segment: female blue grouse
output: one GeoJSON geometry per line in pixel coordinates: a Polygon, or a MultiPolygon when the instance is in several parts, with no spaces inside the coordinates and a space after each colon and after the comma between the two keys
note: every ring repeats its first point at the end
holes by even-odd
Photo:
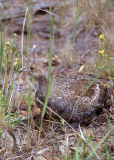
{"type": "MultiPolygon", "coordinates": [[[[48,107],[64,119],[69,122],[72,122],[78,124],[87,124],[91,122],[93,120],[102,112],[104,108],[106,108],[110,107],[111,103],[111,93],[110,88],[107,87],[108,82],[109,81],[104,78],[97,78],[94,76],[87,74],[80,74],[74,71],[69,72],[57,73],[55,78],[53,87],[51,91],[50,97],[48,101],[48,107]]],[[[47,85],[47,72],[44,71],[40,68],[33,65],[32,65],[23,70],[23,72],[35,78],[38,82],[38,88],[35,95],[35,101],[38,106],[42,109],[43,105],[45,101],[47,85]]],[[[51,116],[53,115],[54,117],[54,113],[52,113],[51,116]]],[[[50,77],[52,80],[51,76],[50,77]]]]}

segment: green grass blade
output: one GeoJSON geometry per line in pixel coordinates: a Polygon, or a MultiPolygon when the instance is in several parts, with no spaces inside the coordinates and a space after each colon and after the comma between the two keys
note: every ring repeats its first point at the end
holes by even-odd
{"type": "Polygon", "coordinates": [[[112,131],[114,128],[113,128],[109,130],[106,134],[101,140],[97,146],[92,150],[92,153],[91,151],[86,159],[87,160],[89,160],[100,147],[102,144],[106,139],[112,131]]]}

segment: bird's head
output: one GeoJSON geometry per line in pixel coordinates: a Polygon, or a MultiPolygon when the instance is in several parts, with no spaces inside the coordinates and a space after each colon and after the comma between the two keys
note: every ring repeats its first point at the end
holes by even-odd
{"type": "Polygon", "coordinates": [[[25,73],[26,74],[34,78],[34,79],[39,81],[40,76],[41,77],[44,77],[44,79],[47,79],[47,72],[42,69],[42,68],[35,64],[34,64],[27,66],[20,69],[19,72],[25,73]]]}

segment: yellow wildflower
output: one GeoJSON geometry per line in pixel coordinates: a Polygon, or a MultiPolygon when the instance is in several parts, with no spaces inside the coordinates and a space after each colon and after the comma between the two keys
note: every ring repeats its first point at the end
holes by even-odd
{"type": "Polygon", "coordinates": [[[13,35],[15,39],[17,35],[17,34],[15,32],[13,35]]]}
{"type": "Polygon", "coordinates": [[[103,57],[104,53],[104,50],[99,50],[99,52],[103,57]]]}
{"type": "Polygon", "coordinates": [[[99,37],[101,40],[104,40],[104,35],[102,34],[100,34],[99,37]]]}
{"type": "Polygon", "coordinates": [[[5,46],[9,47],[10,46],[10,42],[8,41],[4,43],[7,45],[5,46]]]}

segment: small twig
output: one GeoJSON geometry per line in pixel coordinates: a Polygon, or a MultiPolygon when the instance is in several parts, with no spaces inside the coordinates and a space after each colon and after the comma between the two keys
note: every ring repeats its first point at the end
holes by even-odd
{"type": "Polygon", "coordinates": [[[24,37],[24,31],[26,19],[28,11],[28,6],[26,9],[25,16],[23,22],[22,34],[21,45],[21,49],[22,61],[22,68],[23,66],[23,62],[24,64],[23,60],[24,62],[23,53],[23,49],[24,37]]]}

